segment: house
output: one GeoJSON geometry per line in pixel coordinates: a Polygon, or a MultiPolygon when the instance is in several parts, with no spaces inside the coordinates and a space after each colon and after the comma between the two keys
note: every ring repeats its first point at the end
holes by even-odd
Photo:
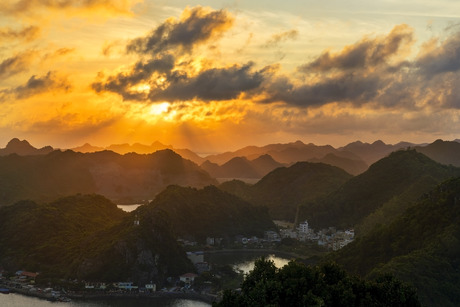
{"type": "Polygon", "coordinates": [[[187,273],[180,276],[180,281],[186,283],[184,284],[189,285],[193,284],[194,281],[197,276],[198,278],[198,275],[193,273],[187,273]]]}
{"type": "Polygon", "coordinates": [[[150,292],[155,292],[156,290],[156,284],[153,284],[152,282],[150,283],[145,285],[146,290],[150,292]]]}
{"type": "Polygon", "coordinates": [[[18,278],[22,280],[29,280],[34,282],[36,277],[40,274],[39,273],[35,273],[21,270],[15,273],[18,278]]]}

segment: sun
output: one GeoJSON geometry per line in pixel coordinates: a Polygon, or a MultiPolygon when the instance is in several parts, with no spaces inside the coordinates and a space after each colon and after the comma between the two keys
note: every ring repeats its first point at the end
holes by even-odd
{"type": "Polygon", "coordinates": [[[170,105],[168,102],[161,102],[163,103],[153,104],[150,107],[149,114],[152,115],[160,115],[160,114],[168,112],[170,105]]]}

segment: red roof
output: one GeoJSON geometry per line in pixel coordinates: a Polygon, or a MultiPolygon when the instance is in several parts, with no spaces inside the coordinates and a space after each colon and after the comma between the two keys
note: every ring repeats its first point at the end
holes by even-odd
{"type": "Polygon", "coordinates": [[[20,273],[22,274],[20,275],[24,276],[34,278],[39,274],[37,273],[30,272],[24,271],[20,273]]]}

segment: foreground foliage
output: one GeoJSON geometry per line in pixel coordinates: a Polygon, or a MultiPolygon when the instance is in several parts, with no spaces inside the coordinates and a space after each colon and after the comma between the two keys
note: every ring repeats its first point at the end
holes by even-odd
{"type": "Polygon", "coordinates": [[[214,304],[214,306],[336,306],[420,306],[415,289],[390,275],[382,275],[372,281],[368,281],[349,275],[335,263],[329,263],[314,267],[292,261],[282,268],[278,270],[272,261],[262,258],[256,261],[254,270],[249,273],[242,284],[241,293],[226,290],[221,302],[214,304]]]}

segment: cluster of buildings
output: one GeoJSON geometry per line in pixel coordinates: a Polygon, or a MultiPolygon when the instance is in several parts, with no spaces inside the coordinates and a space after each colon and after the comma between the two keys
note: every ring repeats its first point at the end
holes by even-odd
{"type": "Polygon", "coordinates": [[[345,246],[353,241],[354,237],[354,229],[344,230],[338,230],[334,227],[330,227],[326,229],[323,229],[317,232],[310,228],[307,221],[302,222],[296,229],[290,229],[288,228],[280,230],[281,238],[290,238],[295,239],[302,242],[310,241],[317,242],[318,245],[326,247],[333,250],[337,250],[345,246]]]}

